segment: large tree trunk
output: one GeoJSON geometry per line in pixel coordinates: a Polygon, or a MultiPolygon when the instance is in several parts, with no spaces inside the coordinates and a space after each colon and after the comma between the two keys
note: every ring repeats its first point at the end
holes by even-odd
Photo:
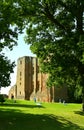
{"type": "Polygon", "coordinates": [[[82,99],[83,97],[82,102],[82,110],[84,113],[84,93],[83,95],[82,99]]]}
{"type": "MultiPolygon", "coordinates": [[[[82,110],[84,112],[84,87],[82,88],[82,110]]],[[[84,85],[83,85],[84,86],[84,85]]]]}

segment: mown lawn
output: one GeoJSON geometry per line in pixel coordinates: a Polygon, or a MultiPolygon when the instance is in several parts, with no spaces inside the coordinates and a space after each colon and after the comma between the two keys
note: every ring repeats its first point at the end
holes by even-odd
{"type": "Polygon", "coordinates": [[[42,103],[42,105],[40,106],[36,105],[34,102],[28,101],[24,101],[20,100],[20,101],[17,100],[15,104],[14,101],[10,100],[9,100],[4,103],[5,104],[0,104],[0,130],[84,130],[84,114],[81,110],[81,104],[66,104],[66,105],[58,103],[42,103]]]}

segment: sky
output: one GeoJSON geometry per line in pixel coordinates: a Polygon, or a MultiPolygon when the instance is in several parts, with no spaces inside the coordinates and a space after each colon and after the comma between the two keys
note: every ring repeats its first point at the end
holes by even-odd
{"type": "Polygon", "coordinates": [[[25,45],[24,38],[24,34],[20,34],[18,38],[18,46],[14,46],[13,50],[11,52],[9,49],[5,49],[4,52],[5,54],[8,58],[9,60],[10,58],[11,62],[15,61],[16,65],[16,67],[14,69],[14,73],[11,74],[11,82],[10,86],[5,88],[1,88],[1,93],[4,94],[8,94],[10,89],[14,84],[15,86],[16,81],[17,67],[17,60],[19,57],[28,56],[36,56],[31,52],[30,47],[30,45],[26,44],[25,45]]]}

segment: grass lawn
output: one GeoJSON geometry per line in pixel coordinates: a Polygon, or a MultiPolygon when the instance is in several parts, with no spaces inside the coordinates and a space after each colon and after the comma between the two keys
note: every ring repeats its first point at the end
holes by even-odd
{"type": "Polygon", "coordinates": [[[42,103],[42,105],[40,106],[36,105],[34,102],[28,101],[16,100],[16,103],[13,103],[15,102],[11,100],[7,100],[4,104],[0,104],[0,130],[84,130],[84,113],[81,112],[81,104],[66,104],[66,105],[58,103],[42,103]]]}

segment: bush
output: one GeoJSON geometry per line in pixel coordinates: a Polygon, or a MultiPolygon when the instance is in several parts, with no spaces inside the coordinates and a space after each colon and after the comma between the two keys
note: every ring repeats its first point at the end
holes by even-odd
{"type": "Polygon", "coordinates": [[[5,102],[5,99],[3,95],[1,93],[0,96],[0,101],[1,103],[5,102]]]}

